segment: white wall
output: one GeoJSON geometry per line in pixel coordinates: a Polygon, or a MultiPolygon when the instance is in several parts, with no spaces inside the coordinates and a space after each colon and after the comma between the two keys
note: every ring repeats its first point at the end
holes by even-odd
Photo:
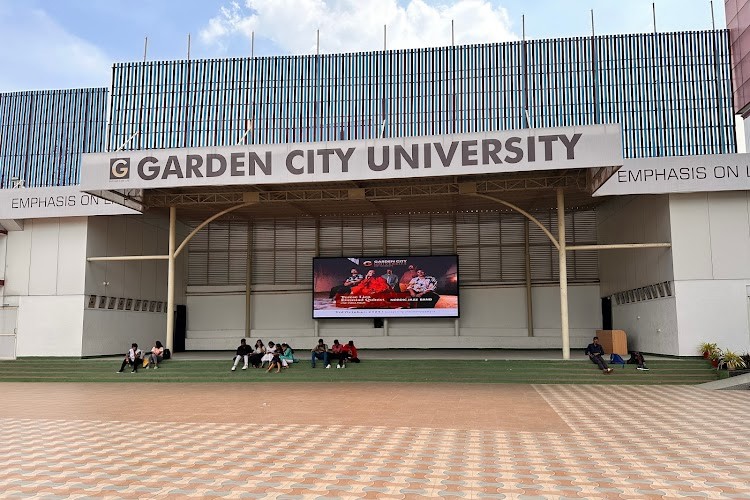
{"type": "Polygon", "coordinates": [[[750,284],[750,193],[743,191],[670,195],[670,207],[672,223],[676,307],[680,333],[678,355],[696,355],[698,344],[705,341],[716,342],[720,347],[742,352],[750,350],[750,326],[748,322],[748,298],[747,288],[750,284]]]}
{"type": "MultiPolygon", "coordinates": [[[[597,225],[598,243],[603,244],[630,243],[671,243],[669,199],[667,195],[643,195],[641,196],[625,196],[612,198],[597,208],[597,225]]],[[[599,252],[600,277],[601,295],[606,296],[619,292],[673,279],[672,264],[672,252],[668,249],[661,249],[617,250],[604,250],[599,252]]]]}
{"type": "Polygon", "coordinates": [[[628,333],[629,347],[649,352],[686,356],[698,355],[697,345],[703,341],[717,342],[720,347],[742,352],[750,350],[750,327],[748,317],[748,288],[750,284],[750,194],[744,191],[623,197],[607,201],[599,212],[599,234],[601,243],[672,241],[672,250],[630,251],[631,257],[617,258],[617,252],[604,251],[600,259],[601,293],[606,295],[664,281],[672,281],[673,296],[613,305],[613,326],[628,333]]]}
{"type": "Polygon", "coordinates": [[[81,352],[82,306],[84,299],[84,276],[87,218],[75,218],[26,220],[23,231],[10,231],[7,236],[5,271],[4,304],[18,306],[17,325],[17,356],[51,355],[56,356],[79,356],[81,352]]]}
{"type": "Polygon", "coordinates": [[[679,351],[679,338],[682,332],[678,332],[677,314],[675,296],[621,304],[613,304],[613,324],[616,329],[625,330],[627,337],[629,350],[636,350],[649,353],[656,353],[676,355],[679,351]]]}
{"type": "MultiPolygon", "coordinates": [[[[670,203],[668,195],[614,196],[597,209],[598,241],[602,244],[631,243],[672,243],[670,203]]],[[[613,328],[624,330],[628,336],[628,349],[646,352],[677,355],[679,345],[677,315],[674,297],[661,297],[647,300],[619,304],[613,299],[612,308],[613,328]]],[[[673,254],[670,248],[651,249],[605,250],[599,251],[601,295],[606,296],[650,285],[673,280],[673,254]]]]}
{"type": "MultiPolygon", "coordinates": [[[[528,338],[524,287],[465,287],[461,289],[461,315],[457,337],[454,319],[388,319],[387,337],[384,328],[374,328],[372,319],[322,320],[318,321],[318,334],[325,339],[352,339],[363,348],[423,348],[434,347],[481,348],[561,348],[559,287],[555,286],[539,286],[532,289],[535,331],[534,337],[528,338]]],[[[211,349],[234,349],[245,333],[245,295],[242,289],[227,287],[194,287],[187,291],[187,346],[188,350],[211,349]]],[[[289,290],[272,291],[272,287],[259,287],[251,296],[252,306],[251,337],[267,340],[287,341],[295,347],[315,343],[315,322],[312,318],[310,291],[300,287],[289,290]]],[[[569,287],[569,300],[571,347],[584,347],[602,323],[598,285],[569,287]]]]}
{"type": "MultiPolygon", "coordinates": [[[[133,341],[148,348],[157,340],[166,341],[166,312],[129,311],[113,309],[86,308],[84,313],[82,355],[89,356],[124,352],[133,341]]],[[[168,219],[164,216],[108,216],[92,217],[88,226],[87,256],[164,255],[168,252],[168,219]]],[[[91,262],[85,263],[85,296],[94,295],[139,300],[160,301],[167,303],[167,260],[148,260],[143,261],[91,262]]],[[[176,304],[184,303],[184,279],[187,252],[183,252],[178,259],[176,265],[175,300],[176,304]]],[[[178,241],[185,236],[186,229],[179,225],[178,241]]]]}
{"type": "Polygon", "coordinates": [[[84,297],[80,295],[59,296],[49,295],[41,296],[23,296],[19,298],[19,304],[17,324],[17,356],[70,356],[77,357],[81,355],[81,336],[83,321],[83,305],[84,297]]]}

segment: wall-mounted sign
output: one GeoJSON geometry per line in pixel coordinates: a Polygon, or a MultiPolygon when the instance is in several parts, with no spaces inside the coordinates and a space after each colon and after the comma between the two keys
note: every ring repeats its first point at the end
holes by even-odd
{"type": "Polygon", "coordinates": [[[621,128],[618,124],[542,129],[528,129],[509,131],[371,140],[267,145],[244,145],[228,147],[125,151],[84,154],[82,158],[81,189],[88,191],[200,186],[277,184],[422,177],[612,166],[622,164],[621,128]]]}
{"type": "Polygon", "coordinates": [[[60,217],[133,214],[140,214],[135,210],[128,208],[81,191],[78,186],[62,186],[64,187],[32,188],[0,189],[0,219],[26,219],[60,217]]]}
{"type": "Polygon", "coordinates": [[[640,159],[625,159],[622,167],[611,176],[592,196],[639,194],[654,194],[744,190],[750,190],[750,154],[727,154],[723,155],[689,156],[640,159]]]}

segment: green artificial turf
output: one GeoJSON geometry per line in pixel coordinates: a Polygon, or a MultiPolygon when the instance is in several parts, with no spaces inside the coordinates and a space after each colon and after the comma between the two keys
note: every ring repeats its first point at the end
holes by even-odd
{"type": "Polygon", "coordinates": [[[615,372],[605,376],[590,361],[474,360],[367,360],[359,364],[350,364],[344,369],[325,369],[321,362],[312,370],[308,361],[293,365],[277,374],[258,369],[230,371],[231,361],[201,360],[172,360],[164,362],[159,370],[141,369],[135,375],[127,371],[117,374],[122,358],[77,359],[73,358],[46,358],[36,357],[0,362],[0,382],[147,382],[170,383],[245,382],[358,382],[455,383],[590,384],[649,385],[668,384],[696,384],[716,380],[718,376],[705,360],[665,359],[649,361],[650,372],[637,371],[635,365],[615,366],[615,372]]]}

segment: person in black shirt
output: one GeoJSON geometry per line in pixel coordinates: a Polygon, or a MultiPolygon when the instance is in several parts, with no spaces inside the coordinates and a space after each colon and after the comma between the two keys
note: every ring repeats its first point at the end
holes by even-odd
{"type": "Polygon", "coordinates": [[[351,293],[352,287],[360,283],[363,279],[363,275],[359,273],[358,269],[352,268],[350,272],[350,276],[343,282],[343,285],[337,285],[331,288],[329,295],[329,299],[334,299],[336,295],[341,294],[346,295],[351,293]]]}
{"type": "Polygon", "coordinates": [[[232,365],[231,371],[235,371],[240,359],[244,359],[244,365],[242,369],[245,370],[248,368],[249,356],[253,351],[251,347],[246,344],[246,339],[243,338],[239,347],[237,348],[233,366],[232,365]]]}
{"type": "Polygon", "coordinates": [[[604,349],[599,343],[598,337],[593,337],[592,343],[588,345],[584,353],[587,354],[593,363],[597,364],[600,369],[606,374],[612,373],[613,369],[608,367],[606,363],[602,357],[604,353],[604,349]]]}

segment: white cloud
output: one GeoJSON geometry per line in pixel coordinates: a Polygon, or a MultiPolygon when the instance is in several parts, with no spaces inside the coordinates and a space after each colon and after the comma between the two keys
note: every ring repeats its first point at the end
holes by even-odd
{"type": "Polygon", "coordinates": [[[232,37],[240,36],[249,38],[254,31],[256,39],[267,39],[286,53],[297,54],[315,53],[316,47],[316,31],[320,29],[321,52],[327,53],[380,50],[383,46],[383,25],[387,26],[387,49],[413,48],[451,45],[451,19],[455,24],[455,44],[498,42],[519,39],[511,30],[511,25],[506,8],[495,6],[491,0],[454,0],[444,5],[431,5],[422,0],[409,0],[405,3],[394,0],[246,0],[244,4],[233,2],[222,8],[219,15],[211,19],[200,33],[201,40],[208,45],[224,47],[232,37]]]}
{"type": "Polygon", "coordinates": [[[111,59],[101,50],[92,44],[68,32],[41,9],[30,9],[16,6],[10,7],[9,3],[0,7],[0,67],[7,68],[0,73],[0,91],[10,91],[101,86],[109,86],[111,72],[111,59]]]}

